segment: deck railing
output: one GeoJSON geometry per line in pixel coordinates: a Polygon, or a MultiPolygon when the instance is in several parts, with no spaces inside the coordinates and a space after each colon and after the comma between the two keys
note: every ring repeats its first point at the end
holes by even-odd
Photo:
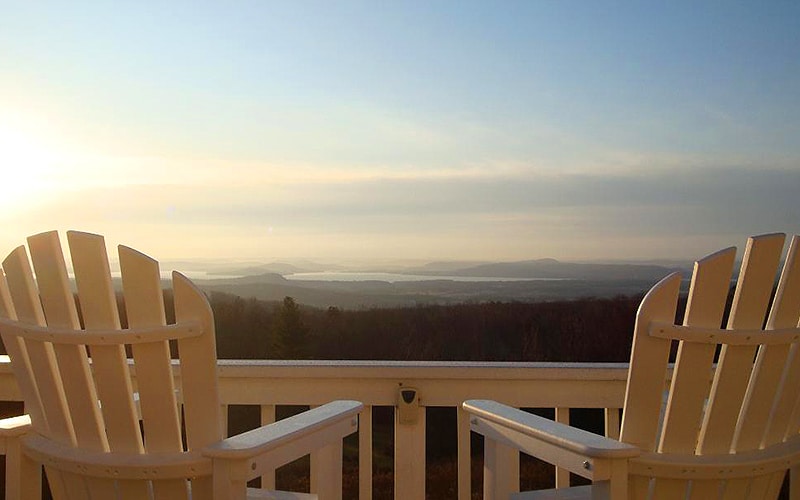
{"type": "MultiPolygon", "coordinates": [[[[225,416],[232,405],[259,406],[261,423],[274,421],[278,405],[320,405],[335,399],[355,399],[363,402],[366,408],[360,419],[358,438],[359,482],[359,500],[372,499],[373,442],[372,407],[394,407],[394,498],[399,499],[425,499],[425,465],[426,407],[457,407],[457,499],[470,499],[470,440],[469,421],[459,406],[465,399],[493,399],[518,407],[555,409],[555,419],[568,424],[571,407],[604,409],[606,436],[617,437],[619,429],[619,412],[624,396],[627,365],[620,363],[553,363],[328,361],[219,360],[220,392],[225,416]],[[414,389],[417,397],[399,411],[400,389],[414,389]]],[[[19,401],[20,397],[7,357],[0,357],[0,401],[19,401]]],[[[556,471],[556,486],[566,486],[570,480],[566,471],[556,471]]],[[[262,486],[269,487],[274,484],[274,474],[262,479],[262,486]]],[[[311,460],[311,480],[314,484],[314,456],[311,460]]]]}

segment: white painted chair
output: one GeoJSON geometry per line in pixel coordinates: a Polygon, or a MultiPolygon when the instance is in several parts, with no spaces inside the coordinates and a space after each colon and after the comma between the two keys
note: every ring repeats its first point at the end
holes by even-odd
{"type": "Polygon", "coordinates": [[[119,256],[128,329],[122,327],[103,237],[78,231],[67,233],[78,298],[77,306],[57,232],[49,232],[29,237],[30,262],[24,245],[17,248],[3,261],[4,275],[0,272],[0,331],[29,416],[0,422],[0,440],[7,454],[7,498],[41,499],[41,466],[55,499],[189,499],[306,498],[301,494],[268,495],[266,491],[246,489],[246,481],[315,450],[324,460],[318,479],[320,499],[340,499],[342,494],[342,438],[356,431],[362,404],[352,401],[336,401],[296,416],[224,440],[216,370],[216,348],[213,316],[205,295],[180,273],[172,273],[176,322],[167,326],[158,262],[134,250],[120,245],[119,256]],[[170,341],[176,344],[179,359],[170,360],[170,341]]]}
{"type": "MultiPolygon", "coordinates": [[[[798,320],[800,316],[800,237],[793,238],[775,290],[785,235],[773,234],[749,238],[725,328],[721,328],[728,298],[736,248],[725,249],[695,263],[683,324],[674,325],[681,277],[673,273],[652,288],[641,303],[637,316],[619,441],[585,432],[490,401],[467,401],[462,406],[470,415],[471,429],[485,435],[485,498],[602,498],[705,499],[719,498],[776,499],[788,469],[795,480],[800,456],[800,361],[798,320]],[[516,450],[535,456],[594,481],[591,486],[519,494],[506,464],[514,463],[516,450]],[[668,362],[674,343],[678,348],[673,370],[668,362]]],[[[800,489],[793,483],[792,498],[800,498],[800,489]]]]}

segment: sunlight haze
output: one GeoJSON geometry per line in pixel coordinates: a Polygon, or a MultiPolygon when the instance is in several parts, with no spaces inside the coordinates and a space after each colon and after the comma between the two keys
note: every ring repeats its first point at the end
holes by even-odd
{"type": "Polygon", "coordinates": [[[561,260],[695,258],[726,245],[741,245],[747,235],[770,232],[800,233],[800,34],[800,3],[594,2],[198,2],[7,2],[0,17],[0,142],[2,247],[8,252],[30,234],[51,229],[93,231],[161,258],[316,259],[524,260],[551,257],[561,260]]]}

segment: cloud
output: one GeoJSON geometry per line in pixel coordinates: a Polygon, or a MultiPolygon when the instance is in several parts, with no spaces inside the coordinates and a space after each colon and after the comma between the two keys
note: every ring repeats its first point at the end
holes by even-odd
{"type": "Polygon", "coordinates": [[[790,170],[723,167],[693,171],[642,171],[636,174],[526,174],[519,172],[502,175],[446,175],[337,177],[313,181],[285,178],[270,182],[269,175],[249,183],[235,181],[218,184],[159,184],[96,188],[65,192],[6,221],[19,227],[66,228],[76,227],[97,232],[123,233],[126,227],[143,238],[170,241],[175,256],[253,256],[266,251],[288,256],[301,250],[310,257],[368,251],[387,254],[374,257],[429,256],[457,258],[516,258],[554,256],[579,258],[632,256],[645,257],[665,256],[692,257],[715,249],[708,242],[719,241],[722,247],[749,234],[777,231],[800,233],[800,209],[795,201],[800,172],[790,170]],[[697,252],[686,243],[690,239],[699,242],[697,252]]]}

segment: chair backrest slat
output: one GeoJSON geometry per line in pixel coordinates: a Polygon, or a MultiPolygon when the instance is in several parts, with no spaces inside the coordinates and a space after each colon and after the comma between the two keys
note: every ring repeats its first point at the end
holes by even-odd
{"type": "MultiPolygon", "coordinates": [[[[133,345],[132,349],[144,431],[144,443],[147,452],[182,452],[181,430],[168,342],[161,341],[133,345]]],[[[158,262],[143,254],[127,247],[119,246],[119,253],[126,313],[129,327],[136,328],[165,325],[166,319],[158,262]]],[[[155,500],[188,499],[187,482],[183,479],[153,482],[155,500]]]]}
{"type": "MultiPolygon", "coordinates": [[[[794,343],[789,350],[787,365],[781,380],[781,389],[772,409],[770,422],[764,437],[764,444],[770,444],[780,442],[789,436],[797,434],[800,430],[800,410],[798,402],[800,398],[800,343],[794,343]]],[[[794,236],[787,257],[787,262],[782,275],[777,294],[783,298],[780,302],[780,308],[771,314],[770,321],[776,324],[785,322],[800,325],[800,313],[798,305],[800,301],[800,236],[794,236]],[[784,279],[784,275],[792,277],[784,279]]]]}
{"type": "MultiPolygon", "coordinates": [[[[78,345],[67,345],[55,343],[53,347],[57,360],[61,380],[69,407],[78,446],[95,451],[109,451],[103,419],[98,407],[96,388],[91,375],[86,348],[78,345]]],[[[28,245],[46,321],[48,326],[80,330],[81,327],[75,302],[70,286],[58,233],[52,231],[28,237],[28,245]]],[[[64,474],[68,492],[87,488],[92,498],[112,498],[116,495],[113,479],[85,478],[64,474]]]]}
{"type": "MultiPolygon", "coordinates": [[[[133,398],[133,393],[124,346],[93,346],[90,350],[98,393],[105,422],[110,449],[114,451],[134,452],[143,453],[143,445],[133,398]]],[[[121,329],[115,294],[111,278],[104,240],[101,236],[84,233],[68,232],[68,238],[85,329],[102,328],[121,329]]]]}
{"type": "MultiPolygon", "coordinates": [[[[219,400],[218,379],[216,371],[216,347],[213,314],[209,304],[202,292],[189,279],[177,272],[172,272],[176,321],[201,320],[203,335],[178,340],[178,350],[181,367],[181,391],[183,396],[187,447],[191,450],[197,450],[217,441],[223,437],[219,400]]],[[[212,485],[210,477],[192,480],[192,500],[204,500],[211,499],[212,485]]]]}
{"type": "Polygon", "coordinates": [[[665,383],[671,340],[652,337],[647,334],[651,322],[674,322],[681,279],[679,273],[674,273],[657,283],[644,298],[637,314],[625,400],[620,435],[621,440],[635,445],[646,451],[653,451],[656,441],[662,401],[662,389],[665,383]]]}
{"type": "MultiPolygon", "coordinates": [[[[694,453],[702,420],[705,401],[708,396],[711,381],[713,361],[716,345],[685,342],[681,341],[679,345],[658,450],[664,453],[694,453]]],[[[699,327],[720,327],[728,294],[735,255],[735,248],[729,248],[702,259],[695,264],[683,325],[699,327]]]]}
{"type": "MultiPolygon", "coordinates": [[[[168,341],[161,341],[153,343],[139,344],[132,346],[147,452],[173,452],[182,450],[180,423],[171,366],[168,341]]],[[[119,251],[126,311],[129,328],[135,328],[165,325],[166,321],[158,262],[140,253],[126,247],[120,247],[119,251]]]]}
{"type": "MultiPolygon", "coordinates": [[[[658,451],[664,453],[694,454],[705,403],[711,383],[713,361],[716,345],[681,341],[678,346],[678,350],[660,432],[658,451]]],[[[695,263],[683,324],[687,326],[719,328],[726,304],[735,255],[735,248],[727,248],[695,263]]],[[[676,479],[656,479],[653,489],[665,498],[677,498],[684,497],[690,481],[676,479]]],[[[696,494],[708,495],[719,487],[717,481],[700,484],[696,480],[691,490],[696,494]]]]}
{"type": "MultiPolygon", "coordinates": [[[[54,349],[50,343],[32,340],[24,341],[34,379],[39,391],[46,428],[37,428],[50,438],[65,444],[74,445],[76,441],[62,383],[58,371],[54,349]]],[[[11,297],[14,304],[18,320],[31,324],[45,326],[45,320],[40,301],[35,285],[27,254],[24,247],[18,247],[4,260],[3,265],[8,283],[11,297]]],[[[36,426],[36,421],[31,422],[36,426]]]]}
{"type": "MultiPolygon", "coordinates": [[[[43,412],[40,394],[34,378],[31,365],[25,344],[21,338],[10,335],[3,331],[2,340],[8,354],[14,362],[15,377],[26,405],[25,410],[29,415],[35,428],[42,430],[43,434],[47,435],[48,426],[43,412]]],[[[5,273],[0,274],[0,313],[4,318],[16,320],[17,318],[13,302],[10,293],[5,273]]]]}
{"type": "MultiPolygon", "coordinates": [[[[755,348],[751,346],[741,346],[723,345],[721,351],[708,402],[708,406],[700,433],[698,450],[701,454],[728,453],[731,449],[737,421],[746,389],[752,372],[755,348]]],[[[772,234],[749,239],[747,244],[728,322],[728,327],[750,329],[763,327],[784,243],[784,234],[772,234]]]]}
{"type": "Polygon", "coordinates": [[[173,272],[173,282],[176,320],[179,322],[197,318],[201,321],[204,332],[201,336],[179,339],[178,346],[181,368],[181,388],[186,416],[186,434],[188,450],[199,449],[219,440],[222,436],[217,372],[208,368],[216,366],[216,345],[215,341],[213,315],[209,305],[203,294],[188,278],[177,272],[173,272]]]}
{"type": "MultiPolygon", "coordinates": [[[[97,451],[108,451],[108,443],[106,439],[102,418],[97,405],[96,389],[91,374],[86,350],[82,346],[54,344],[61,379],[72,416],[77,442],[80,446],[97,451]]],[[[29,248],[43,308],[48,326],[69,328],[79,330],[80,323],[74,298],[70,286],[60,242],[56,231],[34,235],[27,240],[29,248]]]]}
{"type": "MultiPolygon", "coordinates": [[[[791,345],[764,345],[759,348],[752,376],[740,414],[733,447],[738,451],[757,449],[763,444],[773,444],[781,441],[787,425],[787,419],[778,420],[776,408],[781,405],[780,401],[786,397],[793,402],[797,401],[797,386],[790,387],[788,394],[781,379],[787,371],[791,345]],[[783,429],[779,437],[767,438],[766,434],[771,420],[775,420],[776,429],[783,429]]],[[[766,326],[767,330],[793,327],[797,326],[800,312],[800,254],[798,250],[800,239],[796,236],[792,239],[766,326]]]]}
{"type": "MultiPolygon", "coordinates": [[[[34,382],[39,390],[43,420],[37,423],[33,418],[31,423],[37,431],[55,441],[73,446],[77,443],[74,429],[57,363],[54,347],[51,343],[29,339],[21,342],[27,355],[34,382]]],[[[25,247],[18,247],[2,262],[18,321],[41,326],[46,324],[44,313],[25,247]]],[[[54,496],[79,498],[86,494],[85,483],[82,479],[76,476],[46,468],[54,496]]]]}
{"type": "MultiPolygon", "coordinates": [[[[134,403],[132,386],[124,346],[95,345],[90,350],[94,375],[110,450],[115,452],[144,453],[138,417],[134,403]]],[[[84,325],[87,330],[94,328],[105,328],[120,329],[120,321],[104,239],[98,235],[71,231],[67,234],[84,325]]],[[[119,480],[119,496],[123,498],[145,498],[149,487],[141,481],[119,480]]]]}

